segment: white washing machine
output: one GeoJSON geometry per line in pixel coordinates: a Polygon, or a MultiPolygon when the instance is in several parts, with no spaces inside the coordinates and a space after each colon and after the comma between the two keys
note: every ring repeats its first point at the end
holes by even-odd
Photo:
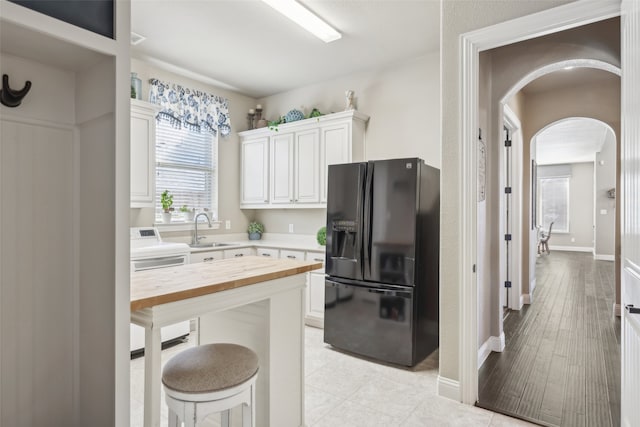
{"type": "MultiPolygon", "coordinates": [[[[131,242],[130,247],[131,272],[170,267],[189,263],[190,249],[186,243],[179,243],[163,242],[158,231],[155,227],[133,227],[130,231],[131,242]]],[[[190,321],[185,321],[166,326],[161,329],[161,339],[164,343],[187,336],[190,332],[190,321]]],[[[130,352],[138,352],[144,348],[144,328],[137,325],[131,324],[130,339],[130,352]]]]}

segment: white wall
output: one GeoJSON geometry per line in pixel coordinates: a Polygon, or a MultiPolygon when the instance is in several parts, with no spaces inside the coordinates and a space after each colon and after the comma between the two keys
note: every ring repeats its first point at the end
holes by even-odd
{"type": "Polygon", "coordinates": [[[617,214],[616,205],[616,199],[607,198],[607,190],[616,188],[616,148],[617,146],[615,134],[609,130],[607,131],[604,144],[600,152],[596,153],[595,172],[595,224],[596,228],[595,245],[594,251],[596,256],[605,256],[606,258],[613,259],[615,252],[615,222],[617,214]],[[606,210],[604,214],[600,211],[606,210]]]}
{"type": "Polygon", "coordinates": [[[365,155],[367,160],[406,157],[421,157],[430,165],[440,168],[439,93],[439,52],[435,51],[427,55],[380,69],[364,71],[328,81],[317,83],[261,99],[265,117],[271,120],[285,114],[292,109],[302,109],[306,115],[315,107],[324,113],[343,111],[345,107],[345,91],[349,89],[355,91],[357,110],[371,116],[367,126],[365,155]]]}
{"type": "MultiPolygon", "coordinates": [[[[593,193],[594,183],[594,169],[593,162],[583,162],[570,164],[571,172],[569,187],[569,232],[560,232],[556,229],[552,231],[552,235],[548,242],[552,249],[554,246],[582,248],[593,248],[593,227],[594,223],[593,219],[594,205],[593,193]]],[[[545,166],[538,166],[538,178],[544,175],[545,166]]]]}
{"type": "MultiPolygon", "coordinates": [[[[240,199],[240,158],[239,139],[236,132],[247,130],[246,114],[250,108],[255,108],[256,100],[250,97],[194,80],[159,68],[143,61],[133,58],[131,62],[131,70],[138,73],[138,77],[142,80],[142,99],[148,102],[149,88],[148,79],[153,78],[182,85],[186,87],[197,89],[224,97],[229,100],[229,111],[232,128],[232,132],[228,137],[220,138],[218,144],[219,165],[218,176],[218,215],[220,220],[232,219],[231,230],[225,230],[223,226],[219,231],[212,231],[205,228],[204,233],[232,233],[245,232],[248,222],[252,219],[253,211],[243,211],[239,209],[240,199]]],[[[131,226],[150,226],[154,220],[154,209],[146,209],[131,209],[131,226]]]]}
{"type": "MultiPolygon", "coordinates": [[[[314,84],[260,99],[264,109],[263,116],[271,121],[293,109],[300,109],[307,115],[314,107],[325,113],[342,111],[345,107],[345,90],[354,90],[357,109],[370,116],[366,131],[365,156],[366,160],[406,157],[421,157],[428,164],[439,168],[441,163],[439,95],[439,51],[381,69],[369,70],[314,84]]],[[[254,216],[263,223],[269,232],[286,233],[290,223],[294,224],[294,231],[312,235],[327,222],[325,209],[313,210],[291,210],[256,210],[254,216]]]]}

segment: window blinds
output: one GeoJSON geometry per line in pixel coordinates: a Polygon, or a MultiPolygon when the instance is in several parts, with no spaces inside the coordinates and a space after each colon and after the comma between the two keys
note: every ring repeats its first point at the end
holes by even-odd
{"type": "Polygon", "coordinates": [[[168,121],[162,120],[157,123],[156,132],[156,213],[158,218],[162,212],[161,199],[161,193],[168,189],[173,196],[173,220],[184,220],[184,215],[178,209],[186,204],[189,209],[195,208],[200,212],[206,208],[213,211],[217,210],[217,138],[209,132],[196,132],[184,127],[180,129],[174,128],[168,121]]]}

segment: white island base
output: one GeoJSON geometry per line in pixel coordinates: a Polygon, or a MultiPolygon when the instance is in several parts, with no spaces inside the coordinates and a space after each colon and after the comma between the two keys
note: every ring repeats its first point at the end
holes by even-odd
{"type": "MultiPolygon", "coordinates": [[[[303,326],[305,274],[302,273],[207,294],[155,305],[133,311],[131,315],[132,322],[145,328],[145,374],[144,427],[160,427],[161,389],[160,330],[163,326],[187,319],[199,318],[199,344],[218,342],[236,343],[250,348],[258,354],[260,364],[256,393],[256,427],[304,427],[304,332],[303,326]]],[[[234,420],[233,425],[240,421],[234,420]]]]}

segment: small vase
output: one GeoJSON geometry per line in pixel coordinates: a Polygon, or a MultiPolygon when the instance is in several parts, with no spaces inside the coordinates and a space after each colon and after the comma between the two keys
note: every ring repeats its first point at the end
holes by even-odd
{"type": "Polygon", "coordinates": [[[261,238],[261,233],[255,232],[251,233],[249,233],[249,240],[260,240],[261,238]]]}
{"type": "Polygon", "coordinates": [[[142,80],[137,77],[137,73],[133,72],[131,74],[131,86],[132,88],[135,92],[135,99],[141,100],[142,99],[141,94],[142,87],[141,86],[141,81],[142,80]]]}
{"type": "Polygon", "coordinates": [[[170,212],[163,212],[162,215],[163,223],[170,223],[171,221],[172,213],[170,212]]]}

